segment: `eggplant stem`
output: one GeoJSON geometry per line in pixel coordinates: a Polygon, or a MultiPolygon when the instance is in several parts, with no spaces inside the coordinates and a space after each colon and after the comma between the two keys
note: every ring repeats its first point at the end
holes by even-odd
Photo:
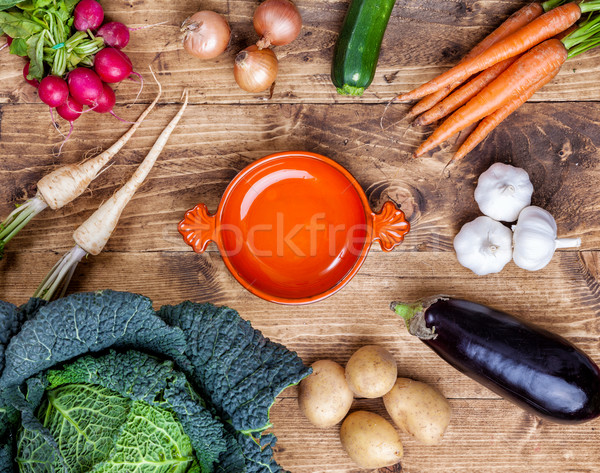
{"type": "Polygon", "coordinates": [[[437,295],[414,303],[392,302],[390,306],[391,310],[403,318],[407,328],[410,334],[415,336],[422,340],[431,340],[437,338],[437,334],[435,331],[435,327],[429,328],[426,323],[425,318],[425,313],[433,303],[443,300],[447,300],[449,296],[437,295]]]}
{"type": "Polygon", "coordinates": [[[419,301],[414,303],[392,302],[390,306],[391,310],[403,318],[407,328],[409,328],[411,321],[419,312],[424,310],[423,303],[419,301]]]}

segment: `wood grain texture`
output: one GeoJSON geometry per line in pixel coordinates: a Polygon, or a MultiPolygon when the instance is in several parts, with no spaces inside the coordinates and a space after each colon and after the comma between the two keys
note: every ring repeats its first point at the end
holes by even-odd
{"type": "MultiPolygon", "coordinates": [[[[202,2],[201,9],[211,9],[223,14],[230,23],[232,31],[231,43],[226,52],[214,60],[200,60],[188,56],[183,49],[180,38],[179,25],[200,6],[188,0],[170,0],[157,7],[158,1],[111,0],[106,2],[106,17],[135,27],[167,21],[166,25],[134,32],[125,52],[131,56],[134,66],[150,81],[147,65],[164,74],[165,100],[171,102],[178,99],[184,87],[190,88],[190,101],[198,103],[259,103],[272,102],[289,103],[308,102],[312,103],[357,102],[357,98],[339,96],[332,85],[329,74],[333,49],[348,4],[346,0],[327,0],[318,2],[303,0],[296,2],[303,18],[303,28],[299,38],[289,45],[274,48],[279,60],[279,73],[273,97],[269,100],[269,93],[249,94],[239,88],[233,78],[233,61],[237,53],[257,40],[251,21],[257,2],[241,0],[224,2],[209,0],[202,2]]],[[[385,103],[400,93],[408,91],[453,65],[472,47],[525,2],[514,0],[504,1],[468,0],[398,0],[394,8],[382,46],[375,80],[359,102],[385,103]]],[[[596,80],[600,64],[600,52],[592,51],[567,62],[557,77],[535,96],[534,100],[554,101],[583,100],[592,101],[600,99],[600,83],[596,80]]],[[[32,88],[23,81],[21,72],[25,61],[5,53],[0,55],[0,102],[29,102],[37,100],[32,88]]],[[[138,87],[134,82],[119,85],[117,92],[119,102],[130,103],[135,97],[138,87]]],[[[152,90],[146,87],[141,100],[151,102],[152,90]]]]}
{"type": "MultiPolygon", "coordinates": [[[[107,287],[146,294],[158,306],[188,299],[230,305],[271,339],[284,343],[299,354],[307,364],[327,357],[343,365],[354,351],[365,344],[379,344],[389,349],[397,361],[400,375],[435,385],[451,402],[453,417],[447,434],[440,446],[424,447],[402,434],[405,450],[402,471],[416,473],[468,472],[519,473],[526,471],[542,473],[546,467],[557,471],[598,472],[600,420],[577,426],[563,426],[539,420],[507,402],[446,364],[421,342],[409,335],[399,320],[389,309],[390,300],[412,300],[443,292],[500,308],[562,335],[576,344],[596,360],[600,360],[600,305],[597,295],[597,284],[591,285],[587,277],[590,265],[588,253],[560,252],[549,266],[533,276],[510,263],[501,274],[481,278],[460,267],[451,252],[407,252],[398,249],[392,253],[373,252],[350,284],[337,294],[317,304],[298,307],[278,306],[263,301],[249,294],[230,276],[218,254],[197,255],[191,252],[108,252],[82,262],[75,275],[70,291],[84,291],[107,287]]],[[[339,426],[321,431],[310,425],[297,409],[296,388],[290,388],[281,395],[272,412],[273,431],[279,438],[277,457],[284,467],[295,473],[357,473],[361,471],[345,455],[338,440],[339,426]]],[[[8,253],[3,263],[11,271],[0,271],[0,291],[18,303],[26,300],[38,284],[42,275],[60,256],[51,252],[8,253]]],[[[356,400],[353,408],[369,409],[386,416],[380,400],[356,400]]]]}
{"type": "MultiPolygon", "coordinates": [[[[388,198],[400,203],[411,222],[412,230],[403,247],[407,251],[451,251],[453,238],[463,224],[477,216],[478,210],[473,198],[477,176],[496,161],[508,162],[528,171],[534,184],[533,204],[546,208],[557,219],[560,237],[582,236],[584,249],[600,249],[600,222],[596,217],[600,204],[600,165],[597,159],[600,137],[596,124],[600,113],[594,105],[585,103],[561,104],[527,104],[501,126],[467,159],[445,173],[444,168],[456,146],[453,141],[429,157],[414,160],[409,156],[428,130],[416,130],[400,122],[382,130],[378,120],[386,108],[382,105],[341,104],[337,105],[286,104],[230,106],[204,105],[190,106],[146,182],[125,211],[118,229],[108,243],[107,251],[134,250],[187,250],[173,224],[181,219],[186,210],[202,201],[214,212],[227,185],[237,172],[254,160],[275,152],[297,149],[321,153],[339,162],[354,174],[369,196],[375,210],[388,198]],[[135,233],[143,234],[143,238],[130,238],[135,233]]],[[[0,214],[6,214],[17,204],[35,195],[35,184],[52,166],[77,161],[99,148],[107,148],[128,127],[108,116],[85,115],[77,123],[82,132],[66,145],[62,156],[58,159],[51,154],[63,138],[43,119],[23,128],[31,114],[43,113],[43,108],[35,105],[3,105],[0,127],[0,153],[6,162],[0,169],[0,214]],[[86,139],[86,130],[95,126],[94,140],[86,139]]],[[[106,172],[93,182],[88,193],[58,212],[46,211],[9,244],[12,251],[49,250],[64,251],[72,245],[71,233],[101,202],[115,191],[141,160],[160,132],[177,110],[177,105],[167,105],[153,112],[106,172]],[[42,241],[34,242],[35,235],[46,234],[42,241]]],[[[123,117],[134,120],[144,107],[136,105],[123,110],[123,117]]]]}
{"type": "MultiPolygon", "coordinates": [[[[152,64],[165,88],[161,102],[111,165],[78,200],[59,211],[45,211],[6,247],[6,257],[0,261],[0,299],[21,303],[26,301],[58,258],[73,245],[71,234],[134,170],[177,109],[182,88],[190,86],[192,102],[146,182],[124,212],[119,225],[101,256],[86,258],[77,269],[69,292],[109,288],[145,294],[158,306],[188,299],[231,306],[269,337],[298,352],[307,365],[325,357],[344,364],[354,351],[365,344],[382,344],[396,356],[400,374],[432,384],[451,400],[453,420],[441,446],[423,448],[403,433],[406,454],[400,465],[378,473],[495,473],[600,472],[600,419],[580,426],[565,426],[539,421],[453,369],[410,335],[389,308],[390,300],[414,300],[440,292],[498,307],[568,338],[600,363],[600,165],[599,52],[590,52],[567,63],[557,78],[499,127],[460,165],[445,169],[461,135],[420,161],[409,157],[433,128],[412,128],[404,119],[408,104],[386,105],[390,99],[445,70],[524,2],[512,0],[397,0],[384,41],[376,78],[362,99],[337,96],[328,76],[333,48],[348,0],[296,1],[305,22],[300,38],[288,46],[276,48],[281,71],[273,95],[244,93],[233,81],[232,66],[235,53],[257,40],[250,21],[258,0],[207,0],[200,5],[188,0],[103,0],[108,19],[124,21],[133,27],[165,21],[169,24],[135,32],[126,50],[147,80],[146,65],[152,64]],[[273,305],[250,295],[230,276],[214,244],[204,255],[194,254],[175,229],[184,212],[201,201],[214,212],[227,185],[243,167],[267,154],[295,149],[322,153],[346,167],[365,189],[374,210],[390,198],[401,205],[413,226],[402,247],[385,254],[375,244],[360,271],[342,291],[319,303],[296,307],[273,305]],[[532,203],[547,209],[556,217],[560,236],[583,238],[581,250],[560,250],[545,269],[531,274],[509,263],[501,273],[480,278],[458,264],[451,243],[461,226],[480,214],[472,196],[479,175],[494,162],[509,163],[529,171],[535,190],[532,203]],[[180,46],[178,24],[197,9],[221,11],[231,23],[233,34],[227,53],[210,62],[189,58],[180,46]]],[[[56,166],[79,161],[110,146],[129,126],[107,116],[83,115],[61,157],[53,155],[63,139],[51,125],[47,110],[21,77],[22,59],[0,52],[0,218],[35,192],[35,182],[56,166]]],[[[292,473],[359,473],[339,444],[339,427],[321,430],[312,427],[298,411],[295,388],[286,389],[272,409],[273,431],[279,438],[276,457],[292,473]]],[[[132,82],[117,87],[118,113],[127,120],[135,120],[156,92],[149,79],[138,103],[133,103],[138,87],[132,82]]],[[[365,408],[386,415],[380,400],[356,400],[353,409],[365,408]]]]}

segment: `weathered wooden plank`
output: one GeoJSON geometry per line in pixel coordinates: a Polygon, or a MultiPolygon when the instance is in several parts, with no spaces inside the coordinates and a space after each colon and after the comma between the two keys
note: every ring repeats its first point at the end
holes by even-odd
{"type": "MultiPolygon", "coordinates": [[[[400,374],[435,385],[452,401],[453,419],[442,444],[435,447],[422,447],[403,434],[406,453],[402,463],[403,471],[436,473],[455,472],[521,473],[527,464],[530,471],[541,472],[545,466],[556,471],[565,471],[568,466],[579,472],[593,472],[600,454],[598,439],[600,420],[577,426],[561,426],[537,420],[453,369],[419,341],[410,336],[388,306],[392,299],[411,300],[441,292],[448,293],[498,307],[563,335],[600,362],[600,306],[597,296],[597,283],[588,281],[599,253],[586,253],[582,259],[573,253],[560,253],[545,270],[532,275],[509,264],[502,274],[481,278],[459,268],[449,253],[397,252],[389,254],[373,252],[351,283],[337,294],[317,304],[299,307],[279,306],[265,302],[249,294],[228,274],[220,257],[213,253],[204,256],[177,252],[109,252],[83,261],[77,270],[70,291],[85,291],[108,287],[146,294],[158,306],[188,299],[230,305],[268,337],[285,344],[300,355],[307,364],[328,357],[344,365],[354,351],[365,344],[379,344],[389,349],[397,360],[400,374]]],[[[298,412],[295,387],[285,391],[273,408],[272,418],[279,441],[277,456],[283,466],[295,473],[347,473],[360,471],[345,455],[338,441],[338,427],[321,430],[312,427],[298,412]]],[[[19,303],[24,302],[59,255],[48,252],[32,252],[10,253],[0,264],[0,298],[19,303]]],[[[386,415],[379,400],[357,400],[354,408],[364,408],[386,415]]]]}
{"type": "MultiPolygon", "coordinates": [[[[176,225],[186,210],[203,201],[214,213],[225,188],[237,172],[254,160],[275,152],[296,149],[321,153],[343,164],[361,182],[375,209],[389,197],[401,204],[413,226],[402,248],[406,251],[451,251],[453,238],[463,224],[480,214],[472,196],[478,175],[495,161],[508,162],[528,170],[534,183],[533,203],[545,208],[556,217],[561,236],[582,236],[584,249],[600,249],[599,193],[600,165],[597,159],[600,136],[598,124],[600,113],[593,104],[528,104],[503,124],[478,148],[462,162],[445,173],[443,169],[456,147],[453,141],[429,157],[413,160],[409,155],[424,138],[428,130],[411,128],[404,123],[393,123],[382,130],[379,121],[385,105],[330,105],[286,104],[234,106],[202,105],[190,106],[147,181],[124,212],[120,225],[108,244],[108,251],[187,250],[176,230],[176,225]]],[[[0,215],[7,215],[13,206],[35,194],[35,182],[56,165],[79,161],[95,147],[108,148],[128,127],[108,116],[97,117],[87,114],[75,124],[79,126],[59,159],[51,153],[62,138],[46,120],[43,107],[32,105],[3,105],[0,126],[0,215]],[[43,120],[30,121],[31,114],[41,113],[43,120]]],[[[154,111],[107,171],[92,184],[88,193],[58,212],[46,211],[11,242],[8,251],[52,250],[63,251],[72,245],[71,232],[105,199],[113,193],[140,161],[176,110],[175,104],[154,111]]],[[[128,119],[136,119],[144,105],[134,105],[120,111],[128,119]]],[[[393,120],[393,113],[388,110],[385,120],[393,120]]]]}
{"type": "MultiPolygon", "coordinates": [[[[299,38],[289,45],[274,49],[279,58],[280,72],[271,102],[300,102],[323,103],[340,102],[383,103],[431,78],[454,64],[475,44],[525,2],[513,0],[499,2],[479,1],[428,0],[424,1],[403,0],[396,3],[383,43],[377,73],[372,85],[361,99],[339,96],[332,85],[329,74],[334,45],[348,4],[347,0],[316,2],[299,0],[297,4],[303,16],[303,29],[299,38]]],[[[223,3],[216,0],[203,1],[201,9],[212,9],[225,15],[232,27],[232,41],[226,52],[217,59],[205,61],[192,58],[185,53],[180,42],[179,24],[198,7],[185,0],[172,0],[156,9],[152,1],[106,0],[107,18],[138,26],[167,21],[166,25],[132,33],[132,39],[125,51],[130,55],[135,66],[149,81],[148,64],[165,75],[161,78],[165,89],[165,101],[177,101],[184,87],[189,87],[192,101],[199,103],[262,103],[269,100],[269,93],[249,94],[239,88],[233,78],[233,62],[237,52],[258,40],[250,19],[258,2],[243,0],[223,3]]],[[[555,80],[536,95],[535,101],[600,100],[600,86],[596,80],[600,64],[600,53],[593,51],[569,61],[555,80]]],[[[0,57],[0,102],[29,102],[36,100],[34,92],[20,77],[24,61],[4,52],[0,57]]],[[[117,93],[120,102],[132,103],[137,93],[137,87],[133,82],[119,85],[117,93]]],[[[154,87],[146,86],[141,100],[151,101],[154,87]]]]}
{"type": "MultiPolygon", "coordinates": [[[[600,345],[597,335],[600,331],[600,302],[597,298],[598,283],[590,277],[591,271],[585,259],[597,259],[597,253],[581,257],[575,252],[559,252],[546,269],[533,274],[520,269],[510,262],[500,274],[479,277],[459,266],[452,253],[422,253],[397,251],[392,253],[372,252],[354,279],[341,291],[320,303],[303,306],[282,306],[262,301],[243,289],[228,272],[220,256],[213,252],[203,255],[175,252],[107,252],[80,262],[69,291],[82,291],[106,288],[142,293],[160,305],[188,299],[229,305],[237,309],[270,337],[282,341],[301,354],[307,364],[322,358],[331,358],[343,363],[361,344],[380,343],[395,351],[408,376],[423,373],[432,362],[439,367],[443,365],[429,349],[408,335],[400,320],[389,310],[391,300],[414,300],[436,294],[445,293],[497,307],[567,337],[600,361],[600,345]]],[[[8,253],[0,263],[0,298],[19,304],[28,299],[46,273],[61,255],[46,251],[36,252],[8,253]]],[[[438,373],[429,371],[430,379],[437,379],[438,373]]]]}

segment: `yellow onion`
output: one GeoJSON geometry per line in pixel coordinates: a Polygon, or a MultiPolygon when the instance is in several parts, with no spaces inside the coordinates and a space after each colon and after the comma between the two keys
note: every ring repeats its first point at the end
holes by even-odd
{"type": "Polygon", "coordinates": [[[269,88],[273,83],[277,75],[278,65],[278,61],[274,52],[270,49],[260,49],[257,45],[252,45],[238,53],[235,59],[234,70],[234,76],[237,83],[243,90],[250,92],[260,92],[269,88]]]}
{"type": "Polygon", "coordinates": [[[181,26],[181,30],[184,34],[183,43],[184,48],[189,54],[202,59],[209,59],[214,58],[223,53],[229,44],[231,33],[230,28],[225,18],[221,15],[213,11],[205,10],[196,13],[185,20],[181,26]]]}
{"type": "Polygon", "coordinates": [[[266,48],[271,45],[278,46],[288,44],[294,40],[300,32],[302,24],[302,20],[299,12],[296,6],[290,0],[265,0],[256,10],[253,19],[254,28],[261,38],[257,44],[259,48],[266,48]]]}

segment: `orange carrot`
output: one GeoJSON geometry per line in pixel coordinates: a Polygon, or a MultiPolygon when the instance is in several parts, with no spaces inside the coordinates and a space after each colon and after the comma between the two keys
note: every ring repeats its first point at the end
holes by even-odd
{"type": "MultiPolygon", "coordinates": [[[[482,53],[491,46],[519,29],[541,15],[545,11],[540,3],[534,2],[523,7],[509,17],[497,28],[474,47],[460,62],[463,62],[477,56],[482,53]]],[[[434,106],[442,100],[453,90],[463,82],[457,82],[448,88],[444,88],[425,97],[414,106],[408,114],[408,118],[412,118],[425,112],[434,106]]]]}
{"type": "Polygon", "coordinates": [[[529,99],[538,90],[553,79],[559,71],[559,67],[542,79],[530,87],[520,96],[514,97],[507,103],[483,119],[462,144],[454,155],[451,161],[456,161],[462,159],[471,151],[494,129],[505,119],[529,99]]]}
{"type": "Polygon", "coordinates": [[[427,111],[437,104],[451,93],[454,89],[460,85],[460,83],[456,83],[451,86],[443,88],[431,94],[427,95],[414,105],[411,109],[407,114],[407,119],[412,119],[417,116],[427,111]]]}
{"type": "Polygon", "coordinates": [[[461,63],[425,84],[410,92],[399,97],[398,100],[403,101],[418,99],[456,82],[463,81],[474,74],[488,68],[501,61],[522,53],[545,40],[554,36],[565,30],[575,23],[581,17],[582,9],[574,2],[559,6],[540,16],[523,27],[487,49],[482,54],[461,63]]]}
{"type": "Polygon", "coordinates": [[[492,113],[513,97],[523,94],[531,86],[563,64],[567,57],[567,50],[561,41],[554,39],[550,39],[533,48],[518,59],[502,74],[465,105],[448,117],[417,150],[413,156],[417,157],[434,148],[450,137],[472,124],[492,113]]]}
{"type": "Polygon", "coordinates": [[[487,36],[470,51],[465,57],[463,61],[471,59],[479,55],[501,40],[520,29],[544,13],[544,9],[540,3],[534,2],[523,7],[514,13],[503,22],[500,26],[487,36]]]}
{"type": "Polygon", "coordinates": [[[423,114],[416,119],[413,125],[418,126],[427,125],[446,116],[466,103],[485,87],[499,76],[517,59],[518,56],[500,62],[480,73],[460,88],[423,114]]]}

